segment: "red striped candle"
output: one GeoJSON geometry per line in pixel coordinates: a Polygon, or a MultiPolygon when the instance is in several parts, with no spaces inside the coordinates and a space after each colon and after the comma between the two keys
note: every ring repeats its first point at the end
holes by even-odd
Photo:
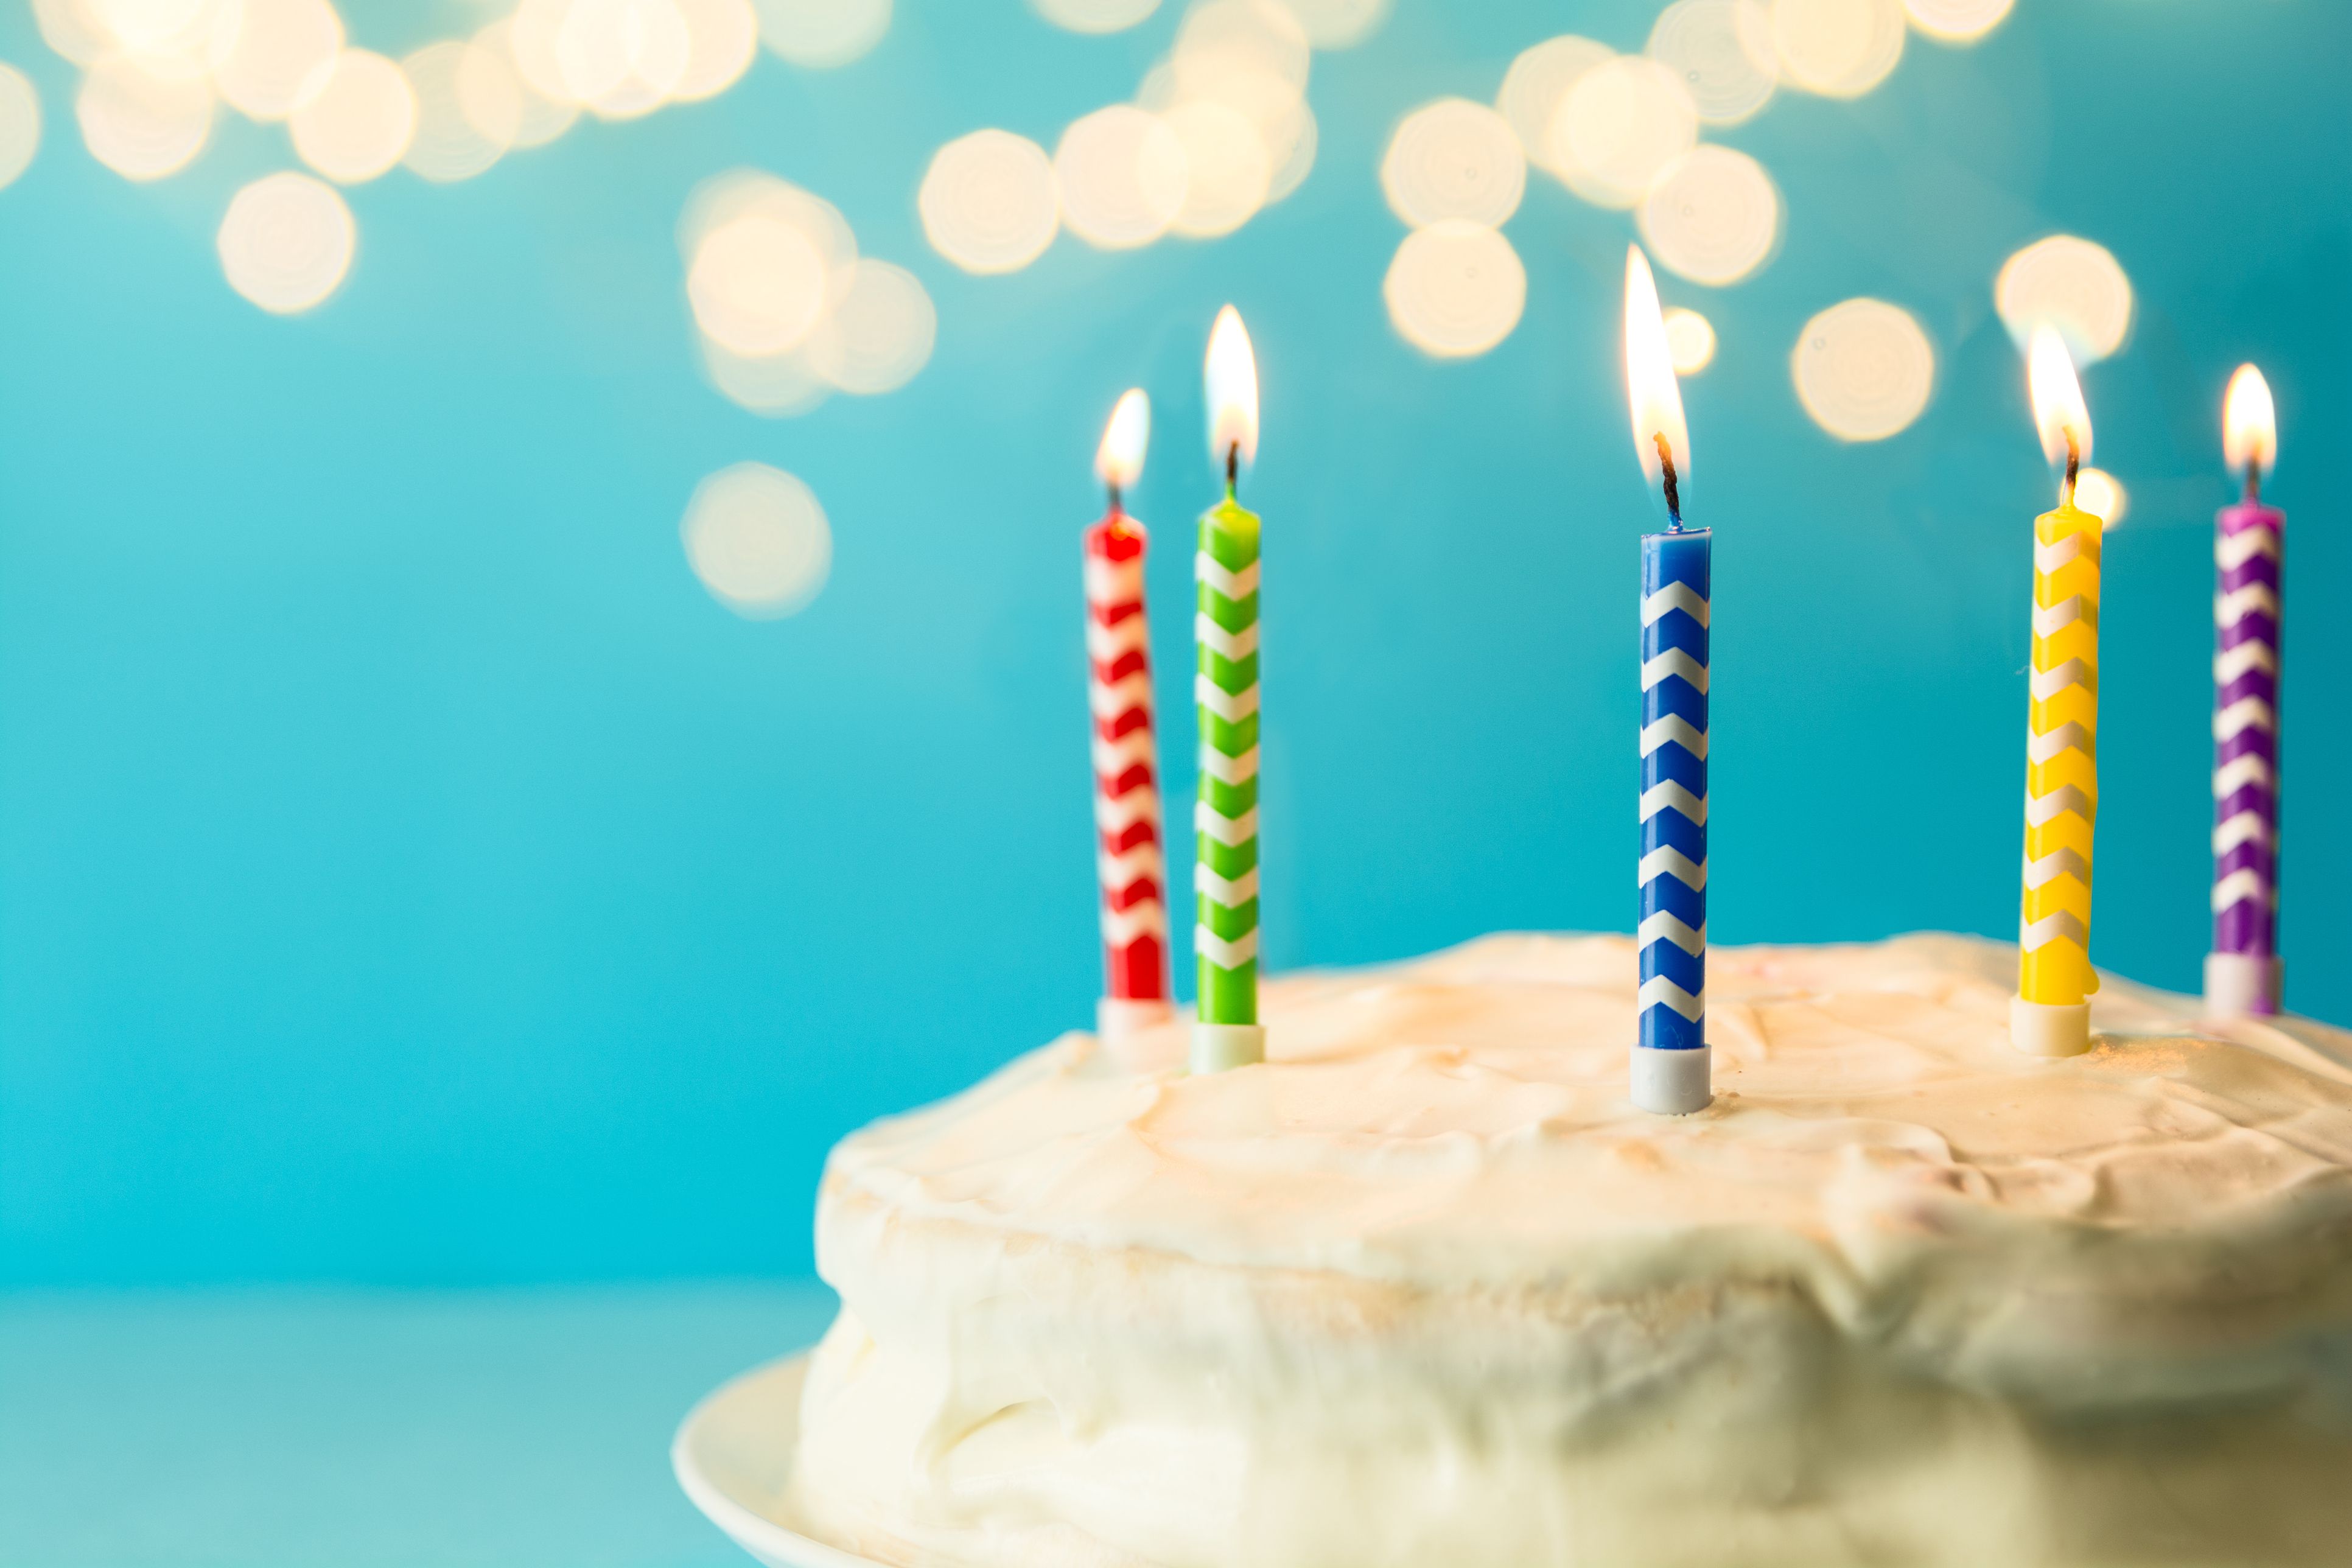
{"type": "Polygon", "coordinates": [[[1143,576],[1148,531],[1123,510],[1122,493],[1139,479],[1149,437],[1150,413],[1147,396],[1138,388],[1122,395],[1105,431],[1096,467],[1109,490],[1109,510],[1084,536],[1088,659],[1105,985],[1098,1009],[1098,1033],[1110,1044],[1171,1017],[1165,879],[1143,576]]]}

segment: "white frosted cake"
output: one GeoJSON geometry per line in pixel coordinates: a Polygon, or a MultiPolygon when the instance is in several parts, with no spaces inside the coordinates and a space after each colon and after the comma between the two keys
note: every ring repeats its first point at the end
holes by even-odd
{"type": "Polygon", "coordinates": [[[1181,1025],[1144,1037],[1118,1061],[1087,1036],[1066,1037],[946,1103],[865,1130],[834,1152],[819,1202],[819,1265],[845,1304],[809,1374],[792,1502],[808,1529],[884,1563],[1047,1568],[1844,1568],[2352,1563],[2352,1037],[2304,1022],[2200,1026],[2193,1002],[2107,981],[2092,1054],[2052,1062],[2017,1053],[2005,1034],[2014,949],[1941,935],[1853,947],[1715,949],[1708,976],[1717,1100],[1689,1119],[1645,1116],[1625,1099],[1636,962],[1626,939],[1502,936],[1394,968],[1304,975],[1268,985],[1269,1062],[1212,1077],[1184,1077],[1181,1025]]]}

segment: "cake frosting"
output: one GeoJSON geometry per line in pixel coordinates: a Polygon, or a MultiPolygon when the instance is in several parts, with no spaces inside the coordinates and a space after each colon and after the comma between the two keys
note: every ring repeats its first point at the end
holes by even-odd
{"type": "Polygon", "coordinates": [[[1202,1568],[1561,1568],[2311,1564],[2352,1562],[2352,1037],[2301,1020],[2200,1024],[2194,1003],[2107,978],[2095,1007],[2095,1049],[2054,1062],[2019,1054],[2006,1037],[2015,949],[1948,935],[1844,947],[1713,949],[1708,1016],[1717,1100],[1691,1118],[1647,1116],[1625,1098],[1637,969],[1627,939],[1497,936],[1411,963],[1269,983],[1267,1063],[1206,1078],[1183,1075],[1181,1025],[1142,1035],[1117,1058],[1087,1035],[1066,1036],[941,1105],[876,1124],[834,1152],[818,1204],[818,1265],[844,1303],[808,1377],[792,1504],[806,1527],[884,1563],[1202,1568]]]}

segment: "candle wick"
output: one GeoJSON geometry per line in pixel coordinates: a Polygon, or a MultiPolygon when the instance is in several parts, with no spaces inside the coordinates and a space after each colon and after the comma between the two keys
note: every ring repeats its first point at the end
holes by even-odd
{"type": "Polygon", "coordinates": [[[1225,460],[1225,478],[1228,499],[1233,497],[1236,489],[1240,443],[1236,440],[1229,444],[1225,460]]]}
{"type": "Polygon", "coordinates": [[[1654,440],[1662,464],[1662,483],[1664,500],[1669,515],[1670,531],[1680,531],[1683,526],[1678,492],[1678,479],[1670,442],[1664,432],[1654,432],[1654,440]]]}
{"type": "Polygon", "coordinates": [[[2246,465],[2244,498],[2249,504],[2259,503],[2261,496],[2262,471],[2260,456],[2250,456],[2246,465]]]}
{"type": "Polygon", "coordinates": [[[1123,500],[1121,486],[1117,482],[1112,480],[1108,486],[1109,512],[1114,519],[1123,516],[1123,500]]]}
{"type": "Polygon", "coordinates": [[[2078,437],[2070,426],[2065,432],[2067,457],[2062,489],[2062,507],[2074,507],[2080,468],[2080,447],[2078,437]]]}

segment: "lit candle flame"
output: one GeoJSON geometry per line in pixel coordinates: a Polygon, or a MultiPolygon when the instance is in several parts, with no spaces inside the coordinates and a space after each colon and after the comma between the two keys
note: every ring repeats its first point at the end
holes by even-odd
{"type": "Polygon", "coordinates": [[[1689,442],[1681,397],[1652,270],[1641,247],[1631,246],[1628,254],[1624,303],[1624,357],[1633,437],[1644,473],[1654,485],[1664,479],[1661,436],[1678,475],[1685,479],[1690,472],[1689,442]]]}
{"type": "Polygon", "coordinates": [[[1131,388],[1119,397],[1106,426],[1096,458],[1096,472],[1115,495],[1133,487],[1140,478],[1149,444],[1151,412],[1147,394],[1140,388],[1131,388]]]}
{"type": "Polygon", "coordinates": [[[2092,451],[2092,426],[2074,364],[2063,342],[2055,330],[2045,324],[2035,327],[2029,346],[2029,386],[2037,428],[2045,457],[2053,466],[2088,464],[2092,451]]]}
{"type": "Polygon", "coordinates": [[[2252,490],[2268,472],[2277,459],[2274,402],[2264,377],[2253,364],[2242,364],[2230,380],[2225,401],[2224,430],[2226,460],[2231,473],[2245,475],[2252,490]]]}
{"type": "Polygon", "coordinates": [[[1210,444],[1213,461],[1230,468],[1236,461],[1254,461],[1256,449],[1259,420],[1257,378],[1253,348],[1238,311],[1229,303],[1219,311],[1209,340],[1204,372],[1210,422],[1210,444]]]}

